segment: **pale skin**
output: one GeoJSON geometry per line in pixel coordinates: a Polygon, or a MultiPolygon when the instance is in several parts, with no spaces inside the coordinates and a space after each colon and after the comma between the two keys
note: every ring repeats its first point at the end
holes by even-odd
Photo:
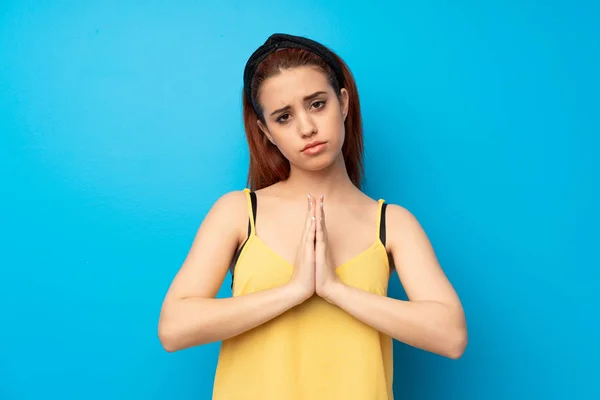
{"type": "Polygon", "coordinates": [[[301,67],[283,71],[263,83],[259,97],[266,121],[256,121],[261,130],[291,163],[291,173],[287,180],[257,191],[258,203],[256,233],[271,249],[294,266],[293,276],[285,285],[242,296],[216,299],[234,253],[246,239],[248,218],[246,196],[241,190],[226,194],[216,201],[200,226],[187,257],[172,283],[163,303],[159,324],[159,337],[166,351],[175,351],[211,342],[225,340],[263,324],[316,295],[379,331],[409,345],[453,359],[461,358],[467,343],[467,328],[461,302],[439,263],[428,237],[415,217],[403,207],[389,203],[386,219],[386,248],[408,297],[406,301],[373,294],[344,284],[334,270],[370,246],[376,238],[378,204],[355,187],[349,179],[341,153],[344,136],[344,121],[348,112],[348,93],[344,88],[337,97],[320,70],[310,67],[301,67]],[[308,155],[301,150],[312,141],[325,142],[324,150],[316,155],[308,155]],[[270,115],[285,106],[289,108],[270,115]]]}

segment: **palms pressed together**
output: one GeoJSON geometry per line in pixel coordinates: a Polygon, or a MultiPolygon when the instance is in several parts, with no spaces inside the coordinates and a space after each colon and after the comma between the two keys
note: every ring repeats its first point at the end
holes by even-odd
{"type": "MultiPolygon", "coordinates": [[[[334,269],[331,254],[328,243],[328,238],[326,226],[326,220],[324,210],[324,197],[322,194],[316,206],[312,207],[314,213],[313,218],[315,218],[315,269],[315,292],[321,297],[328,300],[328,296],[332,287],[340,282],[340,281],[334,269]]],[[[316,198],[312,201],[316,202],[316,198]]]]}

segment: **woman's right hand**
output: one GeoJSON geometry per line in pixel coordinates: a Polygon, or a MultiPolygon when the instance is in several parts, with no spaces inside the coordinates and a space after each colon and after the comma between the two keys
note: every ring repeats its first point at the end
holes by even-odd
{"type": "Polygon", "coordinates": [[[299,297],[300,303],[311,297],[315,292],[315,248],[316,226],[316,199],[309,194],[308,197],[308,206],[304,228],[300,243],[298,248],[294,265],[294,271],[291,279],[289,283],[299,297]]]}

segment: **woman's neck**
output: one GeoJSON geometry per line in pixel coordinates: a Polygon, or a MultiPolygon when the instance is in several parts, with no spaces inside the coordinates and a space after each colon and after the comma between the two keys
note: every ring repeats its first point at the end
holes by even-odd
{"type": "Polygon", "coordinates": [[[305,196],[309,193],[318,198],[322,194],[328,199],[332,200],[339,199],[346,197],[357,190],[348,175],[344,161],[341,155],[328,167],[319,171],[315,171],[301,170],[291,165],[290,177],[285,181],[280,183],[281,187],[286,194],[294,197],[299,196],[305,196]]]}

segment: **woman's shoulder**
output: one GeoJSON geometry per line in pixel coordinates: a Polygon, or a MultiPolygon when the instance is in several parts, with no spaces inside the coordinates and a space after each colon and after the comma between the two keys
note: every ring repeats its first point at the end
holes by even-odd
{"type": "Polygon", "coordinates": [[[398,203],[385,201],[386,206],[385,211],[386,229],[389,243],[392,248],[394,243],[409,243],[415,238],[424,236],[424,230],[416,216],[406,207],[398,203]]]}
{"type": "Polygon", "coordinates": [[[224,221],[230,221],[237,224],[240,218],[246,216],[248,211],[248,206],[247,195],[248,189],[241,189],[237,190],[233,190],[222,194],[215,200],[208,214],[224,221]]]}
{"type": "Polygon", "coordinates": [[[246,193],[248,190],[244,188],[244,189],[233,190],[222,194],[218,197],[214,203],[213,207],[226,208],[232,207],[239,208],[246,204],[246,193]]]}
{"type": "Polygon", "coordinates": [[[240,189],[222,193],[213,203],[205,217],[202,225],[209,226],[217,232],[235,232],[239,240],[245,233],[250,209],[247,200],[247,189],[240,189]]]}
{"type": "Polygon", "coordinates": [[[385,218],[388,226],[393,228],[402,227],[413,226],[418,223],[417,219],[409,209],[395,201],[389,201],[388,199],[379,197],[372,197],[365,193],[362,193],[362,201],[357,202],[357,206],[365,210],[369,207],[381,207],[381,205],[385,205],[385,218]]]}
{"type": "Polygon", "coordinates": [[[396,225],[402,225],[411,222],[416,219],[409,209],[395,201],[390,201],[386,199],[382,198],[375,201],[385,204],[386,214],[386,218],[391,224],[396,225]]]}

